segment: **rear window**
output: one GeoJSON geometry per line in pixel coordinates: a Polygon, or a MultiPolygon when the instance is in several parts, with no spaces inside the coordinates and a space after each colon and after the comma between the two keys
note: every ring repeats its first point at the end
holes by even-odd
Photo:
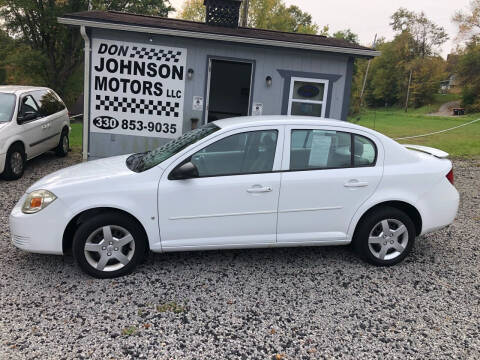
{"type": "Polygon", "coordinates": [[[0,123],[9,122],[12,118],[15,106],[16,99],[15,95],[6,93],[0,93],[0,123]]]}

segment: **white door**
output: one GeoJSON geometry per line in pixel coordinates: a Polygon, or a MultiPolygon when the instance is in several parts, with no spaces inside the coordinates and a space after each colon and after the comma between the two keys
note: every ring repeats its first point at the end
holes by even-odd
{"type": "Polygon", "coordinates": [[[383,154],[375,142],[361,135],[338,131],[334,129],[300,127],[289,127],[286,131],[286,140],[283,168],[290,170],[283,173],[282,178],[279,208],[277,242],[290,243],[346,240],[349,223],[359,206],[372,195],[379,183],[383,172],[383,154]]]}
{"type": "Polygon", "coordinates": [[[45,146],[48,147],[48,150],[52,149],[58,145],[60,140],[60,137],[64,121],[68,115],[68,113],[63,103],[55,93],[51,90],[44,89],[32,92],[32,94],[39,107],[39,111],[45,122],[47,122],[48,132],[48,139],[45,140],[45,146]]]}
{"type": "Polygon", "coordinates": [[[167,168],[160,182],[158,194],[159,210],[159,219],[162,248],[166,250],[197,248],[246,247],[258,244],[273,244],[276,240],[277,209],[280,184],[280,173],[272,171],[279,170],[281,163],[281,148],[283,144],[283,127],[256,127],[249,130],[233,131],[211,140],[205,147],[189,153],[167,168]],[[185,180],[171,180],[167,177],[176,167],[190,160],[198,169],[199,177],[185,180]]]}
{"type": "Polygon", "coordinates": [[[27,158],[31,158],[50,150],[50,145],[47,141],[51,139],[48,118],[42,117],[37,104],[31,94],[26,94],[20,100],[20,107],[17,119],[22,137],[24,141],[27,155],[27,158]]]}

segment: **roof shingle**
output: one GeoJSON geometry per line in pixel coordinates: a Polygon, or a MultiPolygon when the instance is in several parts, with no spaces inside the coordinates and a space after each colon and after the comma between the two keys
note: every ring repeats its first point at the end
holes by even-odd
{"type": "Polygon", "coordinates": [[[221,35],[286,42],[334,47],[356,50],[371,51],[373,56],[377,55],[373,49],[352,43],[341,39],[333,38],[317,35],[284,32],[252,28],[246,28],[242,27],[234,28],[214,26],[201,22],[197,22],[163,17],[142,15],[113,11],[85,11],[65,15],[60,19],[68,21],[61,21],[68,23],[69,19],[76,20],[128,25],[185,31],[221,35]]]}

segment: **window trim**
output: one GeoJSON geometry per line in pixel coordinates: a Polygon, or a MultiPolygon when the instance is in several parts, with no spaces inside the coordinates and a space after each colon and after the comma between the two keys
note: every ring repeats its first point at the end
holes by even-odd
{"type": "Polygon", "coordinates": [[[329,80],[325,79],[312,78],[300,77],[296,77],[292,76],[290,79],[290,86],[288,102],[287,114],[291,116],[292,104],[293,102],[297,102],[311,104],[321,104],[322,108],[321,114],[320,118],[325,118],[326,108],[329,93],[328,95],[329,80]],[[293,97],[293,92],[295,81],[309,82],[318,84],[320,83],[324,84],[324,92],[322,101],[317,100],[295,99],[293,97]]]}
{"type": "MultiPolygon", "coordinates": [[[[378,148],[376,143],[372,139],[365,135],[352,132],[334,129],[310,128],[295,128],[293,127],[289,129],[289,134],[288,139],[289,143],[288,148],[288,169],[283,171],[286,172],[315,171],[320,170],[327,170],[350,169],[371,167],[375,167],[377,165],[378,155],[378,148]],[[334,131],[340,133],[344,133],[350,135],[350,150],[351,154],[350,159],[350,166],[340,167],[319,167],[304,169],[291,169],[291,152],[292,148],[291,145],[292,135],[293,131],[303,131],[312,131],[316,130],[325,131],[334,131]],[[354,140],[355,136],[363,137],[370,141],[374,145],[375,156],[372,164],[366,165],[361,165],[355,166],[354,155],[355,157],[355,151],[354,140]]],[[[287,133],[286,136],[287,139],[287,133]]]]}
{"type": "Polygon", "coordinates": [[[191,180],[209,178],[218,177],[247,175],[266,174],[284,172],[281,168],[283,157],[283,146],[284,140],[283,135],[285,130],[279,127],[263,127],[258,128],[253,128],[250,130],[234,132],[230,132],[226,133],[227,135],[209,143],[199,149],[195,149],[195,151],[186,157],[174,166],[168,173],[167,180],[172,181],[183,180],[185,179],[177,179],[171,176],[172,174],[177,168],[190,161],[193,156],[207,147],[217,142],[232,136],[236,135],[250,132],[269,131],[274,131],[277,133],[277,137],[275,149],[275,153],[272,167],[272,171],[265,171],[242,173],[234,173],[214,175],[202,176],[190,179],[191,180]],[[277,160],[280,167],[280,169],[274,171],[277,160]],[[276,158],[280,156],[281,160],[276,158]]]}

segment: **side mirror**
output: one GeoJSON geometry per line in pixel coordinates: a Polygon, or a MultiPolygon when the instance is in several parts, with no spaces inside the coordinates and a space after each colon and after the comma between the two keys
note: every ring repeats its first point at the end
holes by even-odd
{"type": "Polygon", "coordinates": [[[25,112],[23,116],[19,117],[18,118],[18,122],[19,124],[36,119],[37,118],[37,114],[36,112],[28,111],[29,112],[25,112]]]}
{"type": "Polygon", "coordinates": [[[191,162],[187,162],[182,165],[174,169],[170,175],[170,179],[173,179],[177,180],[194,178],[199,177],[199,175],[197,167],[191,162]]]}

